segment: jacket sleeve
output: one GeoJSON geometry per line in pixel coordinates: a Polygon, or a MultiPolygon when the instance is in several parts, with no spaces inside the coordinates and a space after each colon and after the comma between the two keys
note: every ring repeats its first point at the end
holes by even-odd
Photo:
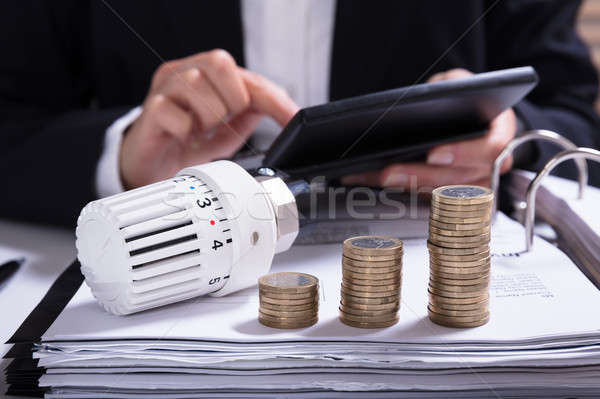
{"type": "Polygon", "coordinates": [[[86,34],[89,30],[85,1],[27,1],[12,0],[4,2],[0,18],[0,53],[2,57],[0,64],[0,177],[2,181],[2,193],[0,197],[0,217],[73,226],[81,207],[95,197],[95,170],[102,148],[106,129],[112,122],[132,107],[128,106],[106,109],[93,109],[93,85],[88,64],[90,44],[86,34]]]}
{"type": "MultiPolygon", "coordinates": [[[[488,6],[493,6],[486,20],[488,70],[519,66],[532,65],[539,75],[540,82],[530,95],[514,109],[527,129],[548,129],[567,137],[579,146],[598,148],[600,144],[600,122],[593,105],[597,95],[598,79],[587,47],[576,33],[575,25],[580,2],[572,0],[505,0],[500,2],[488,1],[488,6]]],[[[548,159],[560,149],[553,145],[537,143],[526,166],[538,171],[548,159]]],[[[569,161],[556,169],[559,175],[572,178],[577,175],[574,167],[569,161]]],[[[590,163],[590,181],[600,186],[600,166],[590,163]]]]}

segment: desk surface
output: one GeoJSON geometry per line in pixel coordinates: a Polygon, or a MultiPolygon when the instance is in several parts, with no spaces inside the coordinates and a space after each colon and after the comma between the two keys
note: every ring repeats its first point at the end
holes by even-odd
{"type": "MultiPolygon", "coordinates": [[[[12,335],[45,294],[58,275],[67,267],[76,256],[74,230],[14,222],[0,220],[0,245],[13,249],[26,257],[27,261],[8,281],[0,285],[0,313],[3,319],[0,325],[0,337],[2,348],[2,356],[10,349],[10,345],[3,345],[12,335]]],[[[553,177],[549,177],[550,185],[556,187],[575,191],[576,183],[553,177]]],[[[4,393],[7,389],[3,375],[0,379],[0,398],[9,398],[4,393]]],[[[0,365],[2,371],[9,362],[3,359],[0,365]]],[[[600,196],[600,191],[591,189],[597,192],[600,196]]]]}

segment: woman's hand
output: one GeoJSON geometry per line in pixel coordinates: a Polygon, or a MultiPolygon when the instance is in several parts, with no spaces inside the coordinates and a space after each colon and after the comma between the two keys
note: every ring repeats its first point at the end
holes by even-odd
{"type": "MultiPolygon", "coordinates": [[[[425,163],[412,163],[392,164],[379,171],[368,172],[347,176],[341,179],[344,184],[389,187],[418,188],[433,188],[444,185],[455,184],[473,184],[489,186],[490,174],[494,161],[509,141],[513,139],[517,130],[517,119],[513,110],[509,109],[496,117],[490,124],[489,129],[484,137],[441,145],[430,150],[425,163]]],[[[462,78],[472,74],[464,69],[454,69],[431,76],[429,82],[462,78]]],[[[503,164],[501,170],[503,174],[512,167],[512,158],[508,158],[503,164]]]]}
{"type": "Polygon", "coordinates": [[[264,116],[269,116],[283,127],[299,109],[282,88],[263,77],[237,66],[232,56],[223,50],[213,50],[163,64],[155,72],[149,92],[143,104],[143,111],[129,129],[122,142],[120,154],[120,173],[124,185],[128,190],[170,177],[184,167],[232,156],[245,142],[264,116]]]}

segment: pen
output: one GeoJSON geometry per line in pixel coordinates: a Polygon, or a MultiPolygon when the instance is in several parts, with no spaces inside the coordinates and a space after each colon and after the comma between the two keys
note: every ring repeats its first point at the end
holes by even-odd
{"type": "Polygon", "coordinates": [[[14,260],[5,263],[1,265],[0,266],[0,283],[4,283],[7,280],[17,271],[20,266],[24,261],[23,257],[22,259],[14,260]]]}

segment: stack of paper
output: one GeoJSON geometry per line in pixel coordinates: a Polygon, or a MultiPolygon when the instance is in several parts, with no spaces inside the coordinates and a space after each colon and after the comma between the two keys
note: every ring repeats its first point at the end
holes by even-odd
{"type": "Polygon", "coordinates": [[[46,397],[89,398],[203,398],[301,397],[306,398],[343,397],[439,397],[597,397],[600,389],[600,293],[562,252],[539,238],[535,243],[535,253],[524,253],[524,233],[521,226],[500,214],[493,230],[492,249],[491,320],[486,326],[470,329],[452,329],[435,325],[427,319],[428,258],[424,240],[405,241],[405,250],[400,322],[391,328],[370,330],[348,327],[338,320],[339,291],[341,278],[341,245],[297,246],[276,258],[275,271],[303,271],[317,276],[321,282],[319,323],[309,328],[289,331],[272,329],[257,323],[258,294],[255,288],[223,298],[202,298],[125,317],[108,314],[96,303],[87,286],[83,285],[43,336],[34,354],[44,371],[39,384],[49,390],[46,397]]]}

